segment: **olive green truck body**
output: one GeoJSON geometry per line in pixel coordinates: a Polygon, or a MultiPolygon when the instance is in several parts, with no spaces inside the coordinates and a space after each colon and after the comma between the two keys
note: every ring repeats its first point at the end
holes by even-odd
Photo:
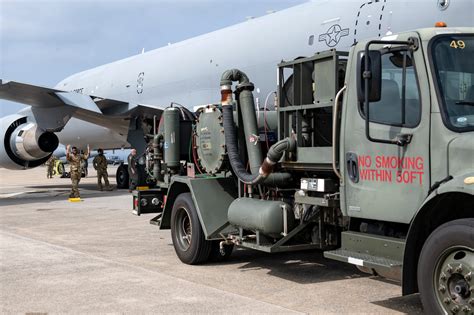
{"type": "MultiPolygon", "coordinates": [[[[174,246],[181,260],[188,264],[202,263],[217,256],[227,257],[234,245],[270,252],[315,249],[323,250],[325,257],[356,265],[359,269],[402,281],[403,295],[420,292],[425,311],[472,314],[474,307],[473,277],[474,254],[474,28],[432,28],[392,35],[383,39],[356,43],[348,53],[331,50],[280,64],[278,70],[277,110],[265,109],[253,117],[242,108],[253,105],[251,98],[252,84],[237,70],[224,74],[221,82],[222,104],[209,106],[198,113],[191,138],[188,162],[182,161],[182,168],[165,175],[159,189],[147,191],[148,196],[159,199],[158,216],[151,221],[164,229],[171,228],[174,246]],[[236,101],[229,92],[231,81],[240,81],[235,90],[236,101]],[[267,127],[270,119],[276,122],[276,128],[267,127]],[[236,141],[231,141],[233,129],[236,141]],[[244,166],[238,167],[239,158],[244,166]]],[[[144,204],[137,193],[136,208],[144,204]]],[[[160,169],[167,169],[164,160],[160,169]]]]}

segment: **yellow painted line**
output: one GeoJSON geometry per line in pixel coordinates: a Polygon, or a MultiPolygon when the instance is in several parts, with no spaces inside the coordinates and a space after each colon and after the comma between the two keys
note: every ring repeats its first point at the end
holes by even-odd
{"type": "Polygon", "coordinates": [[[68,201],[71,202],[81,202],[82,201],[81,198],[69,198],[68,201]]]}

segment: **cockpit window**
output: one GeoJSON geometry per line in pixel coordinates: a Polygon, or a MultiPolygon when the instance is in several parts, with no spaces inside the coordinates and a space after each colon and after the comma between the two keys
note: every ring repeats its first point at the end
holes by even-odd
{"type": "Polygon", "coordinates": [[[462,35],[445,35],[433,39],[430,50],[436,79],[436,85],[444,121],[448,128],[454,131],[462,132],[474,130],[474,36],[462,35]]]}

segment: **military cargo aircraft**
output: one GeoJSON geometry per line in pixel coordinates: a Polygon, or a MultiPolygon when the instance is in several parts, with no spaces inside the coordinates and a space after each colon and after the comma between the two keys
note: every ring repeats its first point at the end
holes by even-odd
{"type": "Polygon", "coordinates": [[[114,149],[133,146],[140,152],[146,148],[144,136],[151,131],[163,109],[173,104],[182,104],[187,110],[199,105],[214,103],[219,99],[218,87],[220,75],[224,70],[235,67],[244,71],[254,80],[256,96],[261,104],[268,103],[278,81],[275,70],[277,64],[283,59],[290,60],[300,56],[308,56],[320,51],[334,48],[346,49],[361,39],[371,37],[380,38],[405,30],[432,26],[440,20],[451,26],[473,26],[474,1],[469,0],[314,0],[313,1],[157,49],[72,75],[51,88],[4,80],[0,82],[0,99],[31,105],[15,114],[1,118],[0,166],[12,169],[25,169],[43,164],[60,143],[83,147],[87,144],[94,148],[114,149]]]}

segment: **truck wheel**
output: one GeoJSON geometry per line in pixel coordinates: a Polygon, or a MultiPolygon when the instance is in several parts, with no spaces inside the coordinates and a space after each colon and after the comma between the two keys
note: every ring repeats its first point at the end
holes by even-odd
{"type": "Polygon", "coordinates": [[[121,189],[125,189],[129,187],[129,181],[128,168],[126,165],[122,164],[118,167],[118,168],[116,172],[116,178],[117,188],[121,189]]]}
{"type": "Polygon", "coordinates": [[[474,221],[473,218],[457,220],[444,224],[439,227],[429,236],[422,249],[418,265],[418,285],[423,306],[426,314],[450,314],[454,313],[467,314],[471,314],[474,310],[474,221]]]}
{"type": "Polygon", "coordinates": [[[210,254],[209,260],[215,262],[221,262],[227,260],[231,255],[234,247],[233,243],[232,245],[224,245],[223,251],[221,253],[220,244],[221,241],[217,240],[219,241],[212,241],[211,249],[210,254]]]}
{"type": "Polygon", "coordinates": [[[212,243],[206,240],[199,220],[195,206],[190,193],[182,193],[177,198],[173,206],[171,216],[171,234],[174,247],[177,255],[183,263],[190,264],[192,265],[202,263],[208,260],[212,243]]]}

